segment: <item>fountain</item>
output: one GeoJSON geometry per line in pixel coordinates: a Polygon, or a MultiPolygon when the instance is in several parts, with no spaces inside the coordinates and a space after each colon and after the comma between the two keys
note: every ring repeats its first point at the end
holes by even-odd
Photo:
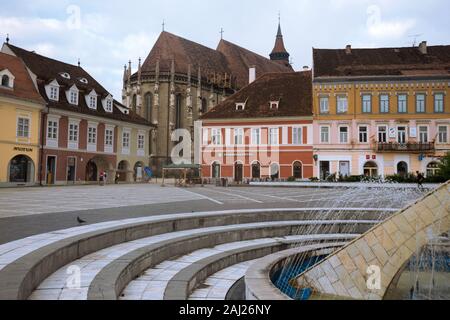
{"type": "MultiPolygon", "coordinates": [[[[403,251],[403,259],[397,259],[403,261],[401,266],[397,266],[396,261],[388,259],[385,263],[392,263],[391,270],[393,280],[386,283],[390,279],[382,265],[382,289],[380,295],[376,295],[371,292],[367,295],[353,295],[343,288],[339,293],[334,287],[322,283],[324,276],[328,277],[331,283],[338,283],[344,287],[340,280],[341,274],[335,271],[341,266],[328,263],[340,252],[344,252],[348,247],[359,243],[357,239],[327,257],[311,255],[311,251],[302,251],[276,263],[276,269],[270,271],[271,281],[285,296],[295,300],[314,299],[343,299],[352,298],[375,299],[379,298],[392,299],[449,299],[450,278],[448,273],[450,269],[449,258],[448,217],[449,210],[448,205],[450,197],[446,197],[442,192],[448,195],[448,184],[427,195],[424,200],[438,197],[441,201],[436,205],[434,216],[442,219],[435,219],[428,229],[425,242],[419,237],[421,228],[414,230],[407,230],[407,224],[399,227],[398,237],[410,231],[416,242],[410,252],[403,251]]],[[[410,211],[422,205],[423,200],[416,200],[424,196],[424,192],[416,188],[404,187],[390,183],[380,182],[376,184],[369,183],[360,187],[347,189],[344,194],[329,202],[328,209],[316,214],[318,220],[331,219],[340,211],[332,208],[344,208],[348,206],[373,209],[394,208],[398,209],[408,207],[410,211]]],[[[347,262],[355,265],[359,263],[360,270],[364,268],[361,279],[367,278],[367,263],[359,256],[356,261],[347,262]]],[[[381,211],[377,219],[388,222],[393,219],[399,219],[397,214],[391,217],[392,212],[385,212],[381,211]]],[[[313,233],[319,230],[303,230],[299,227],[298,234],[313,233]]],[[[394,246],[401,245],[401,241],[396,238],[394,246]]],[[[376,227],[361,237],[366,236],[381,226],[376,227]]],[[[348,232],[345,228],[353,228],[346,225],[340,232],[348,232]]],[[[305,247],[308,243],[303,242],[298,246],[305,247]]],[[[379,250],[378,243],[372,243],[379,250]]],[[[410,240],[409,247],[413,246],[410,240]]],[[[364,292],[364,287],[359,289],[364,292]]]]}

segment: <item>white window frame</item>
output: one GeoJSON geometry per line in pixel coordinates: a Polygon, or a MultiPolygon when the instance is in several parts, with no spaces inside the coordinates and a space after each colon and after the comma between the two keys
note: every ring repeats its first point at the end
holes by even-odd
{"type": "Polygon", "coordinates": [[[113,153],[114,149],[114,127],[112,126],[105,126],[105,132],[104,151],[107,153],[113,153]],[[111,132],[111,135],[108,134],[108,132],[111,132]],[[110,144],[109,142],[110,139],[110,144]]]}
{"type": "Polygon", "coordinates": [[[222,132],[221,128],[213,128],[211,131],[211,144],[214,145],[221,145],[222,137],[222,132]]]}
{"type": "Polygon", "coordinates": [[[131,129],[123,129],[122,131],[121,144],[122,150],[122,154],[126,155],[130,155],[131,129]]]}
{"type": "Polygon", "coordinates": [[[404,114],[408,113],[408,94],[404,93],[399,93],[397,96],[397,113],[404,114]],[[404,107],[405,107],[404,111],[400,111],[400,106],[401,106],[400,102],[400,97],[403,97],[404,95],[405,99],[404,101],[402,100],[405,104],[404,107]]]}
{"type": "Polygon", "coordinates": [[[426,113],[426,97],[427,97],[426,93],[425,93],[419,92],[421,93],[416,93],[415,100],[415,108],[416,113],[426,113]],[[420,107],[424,109],[423,110],[419,110],[419,99],[417,98],[420,96],[424,97],[422,98],[424,99],[420,101],[423,102],[423,106],[422,104],[420,107]]]}
{"type": "Polygon", "coordinates": [[[244,129],[242,128],[235,128],[234,131],[234,144],[237,145],[244,145],[244,129]]]}
{"type": "Polygon", "coordinates": [[[87,150],[90,151],[94,152],[97,151],[98,131],[98,124],[89,122],[88,124],[87,133],[87,150]]]}
{"type": "Polygon", "coordinates": [[[137,134],[137,156],[143,157],[144,155],[145,157],[145,149],[146,137],[146,133],[141,131],[140,130],[137,134]]]}
{"type": "Polygon", "coordinates": [[[329,97],[327,96],[320,96],[319,99],[319,113],[322,114],[327,114],[330,112],[329,103],[329,97]]]}
{"type": "Polygon", "coordinates": [[[367,113],[372,113],[372,94],[368,93],[363,93],[361,96],[361,109],[362,113],[369,114],[367,113]],[[365,98],[370,98],[367,100],[365,100],[365,98]]]}
{"type": "Polygon", "coordinates": [[[337,110],[336,110],[338,114],[343,114],[348,113],[348,97],[345,95],[337,95],[336,100],[336,104],[337,110]]]}
{"type": "Polygon", "coordinates": [[[377,126],[377,142],[380,143],[387,143],[389,140],[389,130],[388,125],[381,125],[377,126]],[[383,128],[385,129],[384,134],[385,138],[384,140],[386,141],[381,141],[380,138],[381,130],[379,129],[383,128]]]}
{"type": "Polygon", "coordinates": [[[379,95],[379,113],[381,113],[386,114],[390,112],[390,95],[386,93],[383,93],[379,95]],[[387,100],[383,100],[382,97],[387,97],[387,100]]]}
{"type": "Polygon", "coordinates": [[[358,142],[361,144],[365,144],[369,143],[369,126],[367,125],[359,125],[358,128],[358,142]],[[366,128],[365,135],[366,133],[365,140],[367,141],[362,141],[361,136],[362,138],[361,134],[363,133],[362,128],[366,128]]]}
{"type": "Polygon", "coordinates": [[[434,113],[444,113],[445,109],[445,93],[439,92],[435,92],[433,96],[434,96],[434,104],[433,102],[434,113]],[[441,109],[437,110],[437,101],[436,96],[442,96],[442,104],[438,107],[441,109]]]}
{"type": "Polygon", "coordinates": [[[51,85],[49,88],[49,99],[55,101],[59,101],[59,87],[51,85]]]}
{"type": "Polygon", "coordinates": [[[295,126],[293,127],[292,128],[292,144],[295,145],[303,145],[303,127],[301,126],[295,126]]]}
{"type": "Polygon", "coordinates": [[[320,143],[325,144],[329,144],[330,142],[330,133],[331,127],[327,125],[322,125],[324,126],[320,126],[320,143]],[[324,132],[322,130],[326,128],[327,129],[326,136],[326,140],[325,142],[324,136],[324,132]]]}
{"type": "Polygon", "coordinates": [[[397,143],[404,144],[402,143],[407,143],[408,141],[408,126],[404,125],[400,125],[398,126],[397,127],[397,135],[396,139],[397,143]],[[405,128],[405,141],[403,142],[400,141],[400,132],[399,128],[405,128]]]}
{"type": "Polygon", "coordinates": [[[46,145],[50,147],[58,147],[59,133],[59,118],[53,117],[49,117],[47,118],[46,135],[46,145]],[[51,127],[49,123],[52,123],[51,127]],[[52,125],[54,124],[57,126],[52,125]]]}
{"type": "Polygon", "coordinates": [[[68,127],[68,148],[71,149],[78,149],[79,147],[80,126],[80,121],[78,120],[69,120],[68,127]],[[70,127],[73,126],[73,128],[70,127]]]}
{"type": "Polygon", "coordinates": [[[339,143],[342,144],[348,144],[349,142],[349,133],[350,129],[348,125],[340,125],[339,127],[338,125],[339,139],[339,143]],[[342,134],[341,129],[343,128],[347,128],[346,137],[345,141],[344,142],[342,138],[342,134]]]}
{"type": "Polygon", "coordinates": [[[269,145],[279,145],[279,129],[277,126],[276,128],[272,127],[273,128],[269,128],[268,133],[269,137],[268,135],[269,140],[268,138],[269,145]]]}
{"type": "Polygon", "coordinates": [[[16,127],[16,137],[19,139],[29,139],[30,137],[31,120],[30,117],[21,115],[20,114],[17,118],[16,127]],[[22,125],[19,123],[22,119],[22,125]],[[22,127],[22,128],[19,127],[23,126],[22,127]]]}
{"type": "Polygon", "coordinates": [[[251,131],[251,144],[254,145],[260,145],[261,143],[261,128],[252,128],[251,131]]]}
{"type": "Polygon", "coordinates": [[[428,143],[430,141],[429,132],[429,127],[425,125],[419,125],[418,128],[418,141],[421,143],[428,143]],[[426,128],[426,131],[424,132],[425,136],[426,139],[422,140],[422,133],[424,133],[420,130],[423,128],[426,128]]]}
{"type": "Polygon", "coordinates": [[[447,125],[438,125],[437,132],[438,132],[437,137],[438,138],[437,141],[439,144],[448,144],[449,138],[449,126],[447,125]],[[441,131],[440,130],[441,128],[445,128],[445,136],[441,135],[441,131]],[[445,138],[445,140],[443,139],[441,138],[445,138]]]}
{"type": "Polygon", "coordinates": [[[98,98],[98,96],[94,89],[86,96],[86,103],[89,109],[93,110],[97,110],[98,98]]]}

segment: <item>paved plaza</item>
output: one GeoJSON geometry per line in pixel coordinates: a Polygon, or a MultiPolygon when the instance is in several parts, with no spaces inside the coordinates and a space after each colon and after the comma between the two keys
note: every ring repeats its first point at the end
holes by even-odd
{"type": "Polygon", "coordinates": [[[13,189],[0,189],[0,244],[39,233],[78,226],[77,217],[84,219],[88,224],[128,218],[175,213],[210,211],[215,210],[277,208],[346,207],[376,208],[387,207],[400,208],[421,195],[423,191],[409,188],[403,189],[399,188],[395,192],[364,188],[294,188],[249,186],[224,188],[212,186],[184,188],[169,186],[162,187],[157,184],[137,184],[129,185],[85,186],[13,189]]]}

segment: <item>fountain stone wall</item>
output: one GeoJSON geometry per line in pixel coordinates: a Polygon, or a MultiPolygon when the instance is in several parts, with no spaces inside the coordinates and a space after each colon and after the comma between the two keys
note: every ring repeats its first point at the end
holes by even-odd
{"type": "Polygon", "coordinates": [[[358,299],[380,300],[384,297],[389,286],[395,277],[402,269],[413,254],[417,252],[432,239],[450,230],[450,181],[418,200],[418,201],[395,214],[387,220],[351,242],[293,280],[292,284],[299,288],[311,288],[317,298],[358,299]]]}

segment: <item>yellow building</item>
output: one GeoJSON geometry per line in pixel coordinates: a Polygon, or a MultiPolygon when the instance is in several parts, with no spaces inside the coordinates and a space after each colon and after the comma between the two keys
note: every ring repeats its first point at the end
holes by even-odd
{"type": "Polygon", "coordinates": [[[30,74],[22,61],[18,58],[0,52],[0,169],[0,186],[29,185],[33,185],[37,180],[37,174],[40,161],[39,157],[40,153],[40,131],[41,111],[45,106],[45,102],[40,96],[30,74]]]}
{"type": "Polygon", "coordinates": [[[450,150],[450,97],[449,93],[450,79],[449,65],[450,46],[428,46],[423,41],[419,47],[370,49],[353,49],[349,46],[343,50],[314,49],[314,77],[313,82],[315,175],[323,180],[331,174],[350,175],[383,176],[396,174],[404,175],[418,171],[430,176],[436,172],[439,158],[450,150]]]}

